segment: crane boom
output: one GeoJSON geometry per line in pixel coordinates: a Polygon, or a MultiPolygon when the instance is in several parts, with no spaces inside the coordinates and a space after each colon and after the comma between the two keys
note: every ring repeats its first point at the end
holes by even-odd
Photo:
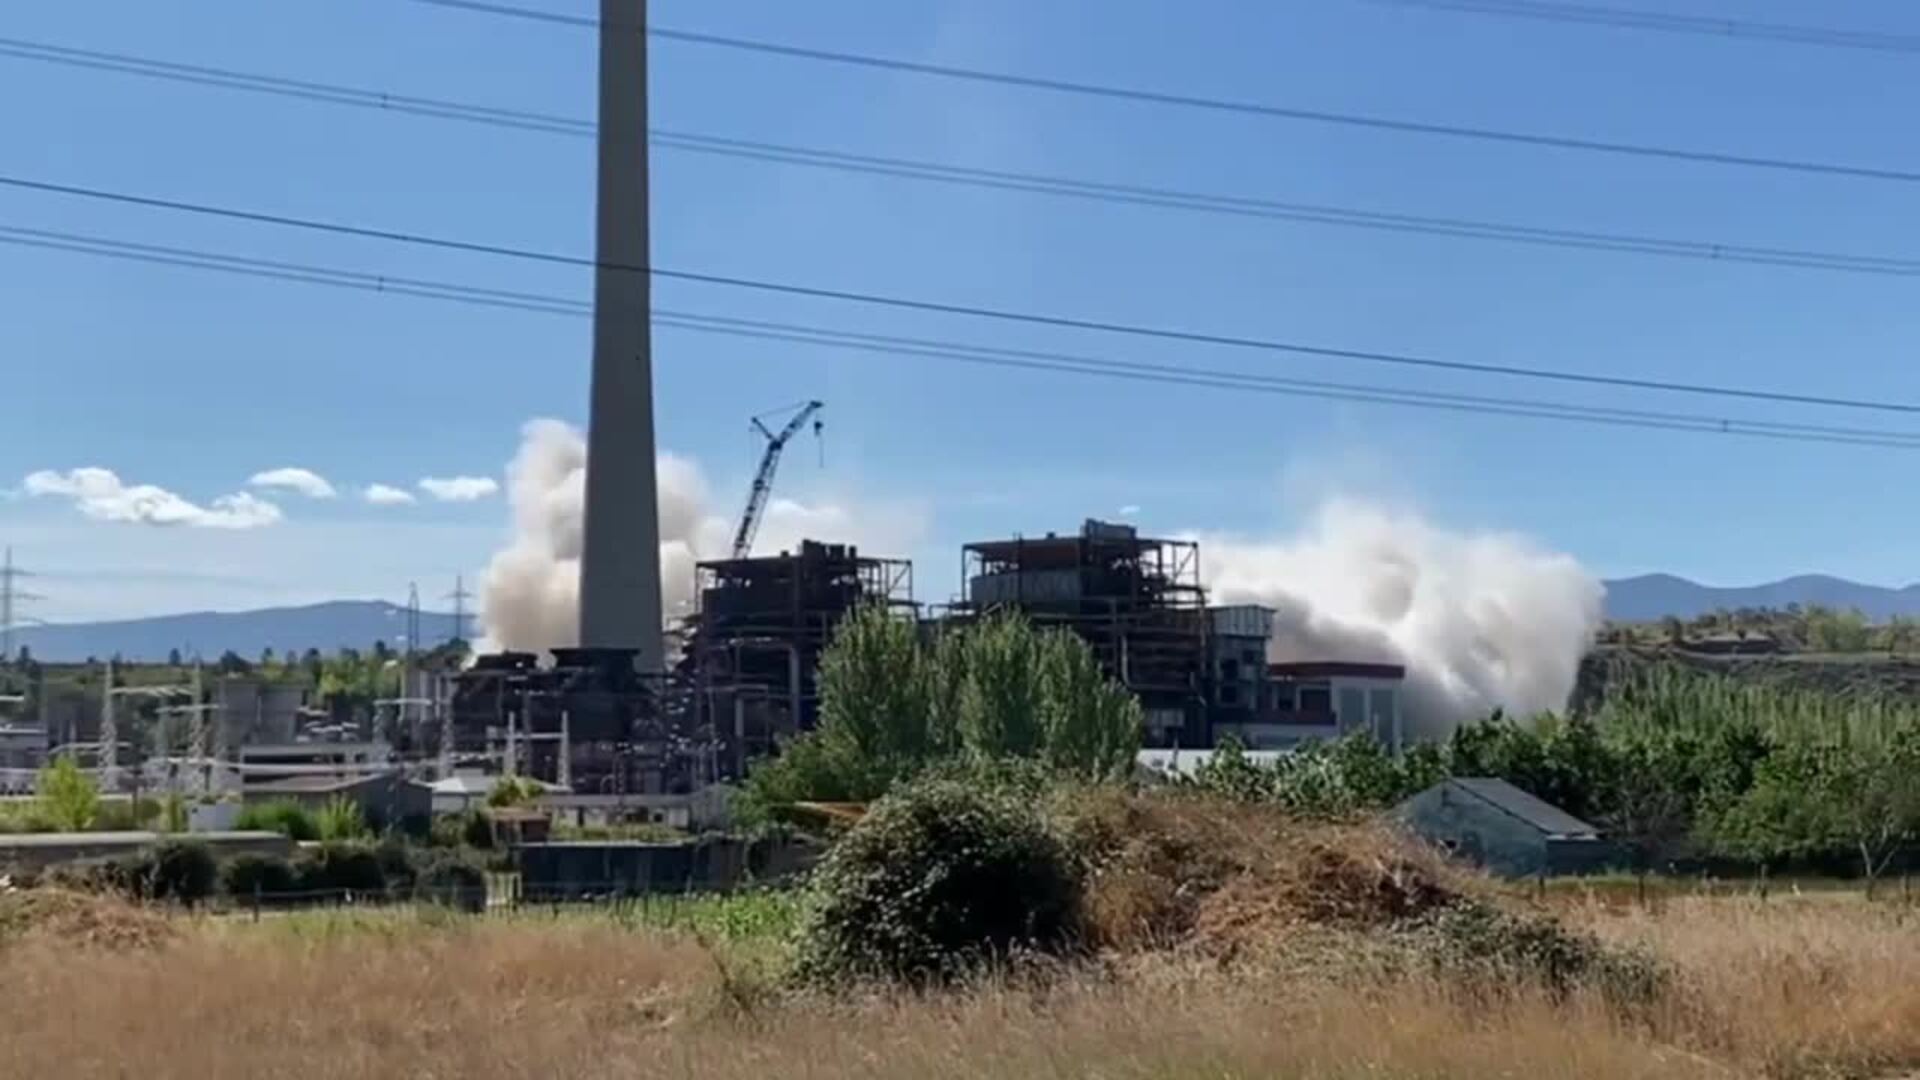
{"type": "MultiPolygon", "coordinates": [[[[733,541],[732,558],[743,559],[749,555],[770,495],[775,474],[786,444],[823,406],[822,401],[808,401],[776,434],[757,417],[752,420],[753,427],[767,439],[768,443],[750,490],[748,502],[733,541]]],[[[815,419],[814,426],[817,434],[822,424],[815,419]]]]}

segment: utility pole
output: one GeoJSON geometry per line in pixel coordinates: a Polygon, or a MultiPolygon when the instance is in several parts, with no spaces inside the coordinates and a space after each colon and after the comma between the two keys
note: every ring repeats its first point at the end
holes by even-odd
{"type": "Polygon", "coordinates": [[[646,0],[601,0],[599,29],[598,154],[594,326],[583,549],[581,566],[579,644],[586,647],[636,649],[635,665],[643,674],[664,671],[664,653],[651,358],[646,0]]]}

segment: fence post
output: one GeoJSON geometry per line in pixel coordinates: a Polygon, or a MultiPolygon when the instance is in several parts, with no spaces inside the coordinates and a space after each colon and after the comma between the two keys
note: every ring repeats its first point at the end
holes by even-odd
{"type": "Polygon", "coordinates": [[[261,917],[262,886],[260,881],[256,880],[253,884],[251,910],[252,921],[257,923],[261,917]]]}

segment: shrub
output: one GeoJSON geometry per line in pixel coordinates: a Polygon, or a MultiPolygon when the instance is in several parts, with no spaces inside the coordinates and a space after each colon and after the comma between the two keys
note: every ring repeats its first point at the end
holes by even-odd
{"type": "Polygon", "coordinates": [[[62,756],[41,770],[36,779],[36,807],[40,816],[55,830],[73,832],[83,831],[93,828],[100,811],[100,796],[97,784],[81,770],[71,757],[62,756]]]}
{"type": "Polygon", "coordinates": [[[70,891],[97,894],[111,893],[127,896],[136,896],[137,867],[135,860],[97,858],[72,861],[51,866],[41,875],[40,884],[45,887],[70,891]]]}
{"type": "Polygon", "coordinates": [[[361,807],[358,803],[344,797],[337,796],[328,800],[312,818],[320,841],[351,841],[365,839],[370,832],[361,807]]]}
{"type": "Polygon", "coordinates": [[[374,846],[374,852],[379,862],[386,886],[391,891],[403,892],[412,888],[419,872],[415,849],[401,835],[389,833],[374,846]]]}
{"type": "Polygon", "coordinates": [[[221,889],[230,897],[244,899],[256,896],[280,896],[298,891],[300,883],[293,864],[288,860],[279,856],[245,853],[228,860],[221,868],[221,889]]]}
{"type": "Polygon", "coordinates": [[[301,888],[306,891],[329,892],[379,893],[385,891],[387,886],[386,874],[376,849],[365,845],[346,843],[327,843],[303,855],[296,866],[301,888]]]}
{"type": "Polygon", "coordinates": [[[161,900],[171,900],[191,905],[196,904],[213,894],[218,877],[218,862],[204,843],[187,840],[169,840],[157,845],[145,858],[142,898],[161,900]]]}
{"type": "Polygon", "coordinates": [[[800,932],[799,972],[815,982],[881,977],[922,984],[949,980],[973,968],[1028,952],[1061,952],[1075,943],[1078,882],[1067,853],[1026,802],[948,782],[932,781],[912,785],[882,800],[834,846],[814,875],[800,932]]]}
{"type": "Polygon", "coordinates": [[[1550,917],[1509,913],[1482,902],[1462,900],[1430,912],[1418,920],[1411,930],[1419,949],[1434,965],[1452,977],[1467,976],[1470,983],[1500,985],[1522,980],[1535,982],[1557,996],[1583,989],[1595,991],[1620,1005],[1651,1001],[1666,985],[1667,973],[1654,956],[1623,946],[1608,945],[1589,935],[1568,929],[1550,917]]]}
{"type": "Polygon", "coordinates": [[[453,850],[434,852],[419,865],[413,888],[415,898],[472,911],[484,910],[487,884],[485,871],[471,854],[453,850]]]}
{"type": "Polygon", "coordinates": [[[298,804],[290,801],[273,801],[243,808],[235,823],[236,829],[278,832],[296,841],[307,842],[321,839],[319,827],[312,814],[298,804]]]}
{"type": "Polygon", "coordinates": [[[45,885],[74,891],[118,894],[134,900],[167,900],[193,905],[213,894],[219,871],[217,860],[203,843],[186,840],[168,840],[148,850],[116,858],[75,861],[50,868],[42,878],[45,885]]]}

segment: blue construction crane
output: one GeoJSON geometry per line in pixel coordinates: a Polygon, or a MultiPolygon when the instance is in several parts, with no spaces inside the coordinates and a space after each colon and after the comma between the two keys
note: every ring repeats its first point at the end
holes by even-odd
{"type": "MultiPolygon", "coordinates": [[[[767,440],[767,445],[751,488],[746,508],[733,541],[732,558],[743,559],[749,555],[770,495],[777,467],[787,442],[797,433],[823,408],[823,403],[817,400],[804,403],[776,434],[763,421],[766,417],[779,415],[787,410],[777,410],[751,418],[752,427],[767,440]]],[[[815,417],[813,427],[817,439],[822,432],[823,422],[815,417]]]]}

